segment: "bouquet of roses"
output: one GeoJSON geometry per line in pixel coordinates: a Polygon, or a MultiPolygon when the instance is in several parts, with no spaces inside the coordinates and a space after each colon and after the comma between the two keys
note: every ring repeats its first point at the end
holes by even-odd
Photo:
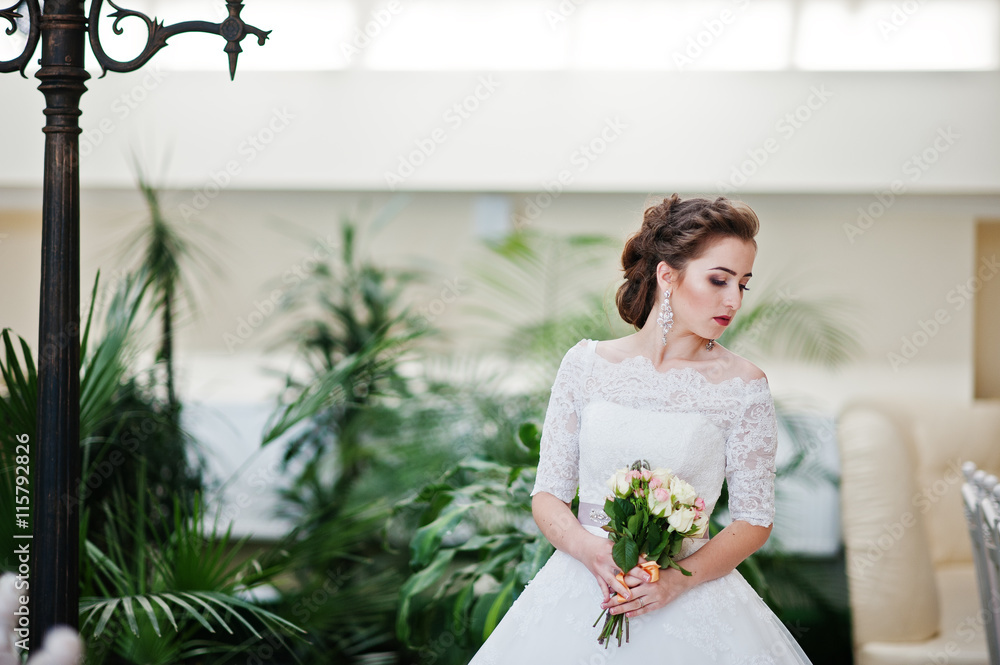
{"type": "MultiPolygon", "coordinates": [[[[707,527],[709,518],[703,498],[698,497],[692,486],[665,468],[651,469],[645,460],[637,460],[630,468],[617,471],[607,482],[612,493],[605,502],[604,511],[611,520],[603,527],[613,542],[612,556],[620,571],[616,578],[624,584],[624,574],[638,565],[640,554],[647,559],[640,567],[649,574],[653,583],[659,579],[659,569],[664,566],[675,568],[685,575],[692,575],[673,560],[679,554],[684,538],[700,537],[707,527]]],[[[595,620],[594,627],[605,616],[605,622],[597,641],[606,646],[612,634],[616,635],[619,647],[622,642],[623,624],[626,643],[628,639],[628,618],[623,614],[614,615],[608,610],[595,620]]],[[[620,601],[625,599],[616,593],[616,599],[620,601]]]]}

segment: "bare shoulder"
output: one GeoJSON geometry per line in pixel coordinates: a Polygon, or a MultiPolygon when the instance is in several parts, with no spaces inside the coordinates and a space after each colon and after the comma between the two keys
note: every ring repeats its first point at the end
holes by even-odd
{"type": "Polygon", "coordinates": [[[600,341],[597,345],[596,350],[599,355],[612,362],[618,362],[636,355],[640,352],[635,347],[633,339],[634,335],[630,335],[625,337],[600,341]]]}
{"type": "Polygon", "coordinates": [[[724,354],[724,362],[728,369],[726,379],[739,377],[746,382],[757,380],[766,377],[765,373],[753,363],[739,355],[727,349],[721,349],[724,354]]]}

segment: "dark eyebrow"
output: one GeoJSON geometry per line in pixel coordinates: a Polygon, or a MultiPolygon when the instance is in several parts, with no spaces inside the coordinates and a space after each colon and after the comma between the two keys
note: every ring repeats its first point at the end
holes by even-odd
{"type": "MultiPolygon", "coordinates": [[[[713,268],[709,270],[721,270],[730,274],[733,276],[736,276],[736,272],[730,269],[720,266],[713,268]]],[[[743,277],[751,277],[753,273],[746,273],[743,277]]]]}

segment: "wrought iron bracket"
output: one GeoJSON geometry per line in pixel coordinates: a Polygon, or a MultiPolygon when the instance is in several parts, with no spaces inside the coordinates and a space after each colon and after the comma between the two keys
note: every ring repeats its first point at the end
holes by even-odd
{"type": "Polygon", "coordinates": [[[119,24],[126,18],[135,17],[145,22],[148,32],[147,42],[140,54],[130,61],[122,62],[108,56],[100,42],[98,31],[101,11],[104,0],[92,0],[89,17],[89,32],[91,47],[103,71],[102,78],[108,71],[121,72],[130,72],[141,68],[161,49],[165,47],[170,37],[184,32],[201,32],[221,35],[227,42],[224,51],[228,53],[231,79],[235,77],[238,56],[243,50],[240,43],[248,34],[256,35],[259,45],[263,45],[271,31],[263,31],[244,22],[240,16],[243,6],[243,0],[227,0],[228,17],[219,24],[202,21],[188,21],[168,26],[137,11],[121,8],[111,0],[107,1],[116,11],[108,14],[108,18],[115,18],[112,28],[116,35],[121,35],[124,31],[119,24]]]}
{"type": "Polygon", "coordinates": [[[0,73],[20,72],[23,78],[27,78],[25,70],[38,45],[41,33],[41,11],[37,0],[18,0],[13,6],[7,9],[0,9],[0,19],[5,19],[10,23],[10,27],[5,30],[7,36],[13,36],[18,30],[16,21],[24,16],[16,10],[22,4],[26,4],[28,11],[29,31],[23,52],[17,58],[7,61],[0,61],[0,73]]]}
{"type": "MultiPolygon", "coordinates": [[[[212,23],[204,21],[189,21],[166,26],[161,22],[140,12],[119,7],[113,0],[107,1],[115,10],[107,18],[115,18],[112,29],[116,35],[121,35],[124,31],[120,24],[125,18],[139,18],[145,23],[148,31],[147,41],[140,54],[131,60],[123,62],[108,56],[101,43],[99,35],[99,24],[104,0],[92,0],[89,14],[88,29],[91,46],[95,56],[102,68],[102,78],[108,71],[129,72],[137,70],[147,63],[156,53],[167,45],[167,40],[175,35],[187,32],[201,32],[221,35],[227,42],[224,50],[228,55],[231,80],[235,77],[238,57],[242,51],[241,42],[248,35],[256,36],[259,45],[264,45],[270,33],[247,24],[240,16],[243,6],[243,0],[227,0],[228,17],[220,23],[212,23]]],[[[17,21],[25,16],[17,10],[23,3],[28,9],[28,30],[27,41],[22,53],[15,59],[0,62],[0,73],[19,71],[24,79],[26,68],[35,51],[40,40],[42,11],[37,0],[18,0],[14,5],[6,9],[0,9],[0,21],[5,20],[11,24],[5,31],[7,36],[11,36],[18,30],[17,21]]]]}

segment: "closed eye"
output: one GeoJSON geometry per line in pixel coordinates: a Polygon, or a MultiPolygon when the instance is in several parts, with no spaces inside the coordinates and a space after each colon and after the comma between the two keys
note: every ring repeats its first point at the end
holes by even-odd
{"type": "MultiPolygon", "coordinates": [[[[715,279],[714,278],[710,280],[712,284],[718,286],[722,287],[727,285],[727,281],[723,280],[715,279]]],[[[739,286],[740,290],[744,292],[750,290],[746,284],[740,284],[739,286]]]]}

